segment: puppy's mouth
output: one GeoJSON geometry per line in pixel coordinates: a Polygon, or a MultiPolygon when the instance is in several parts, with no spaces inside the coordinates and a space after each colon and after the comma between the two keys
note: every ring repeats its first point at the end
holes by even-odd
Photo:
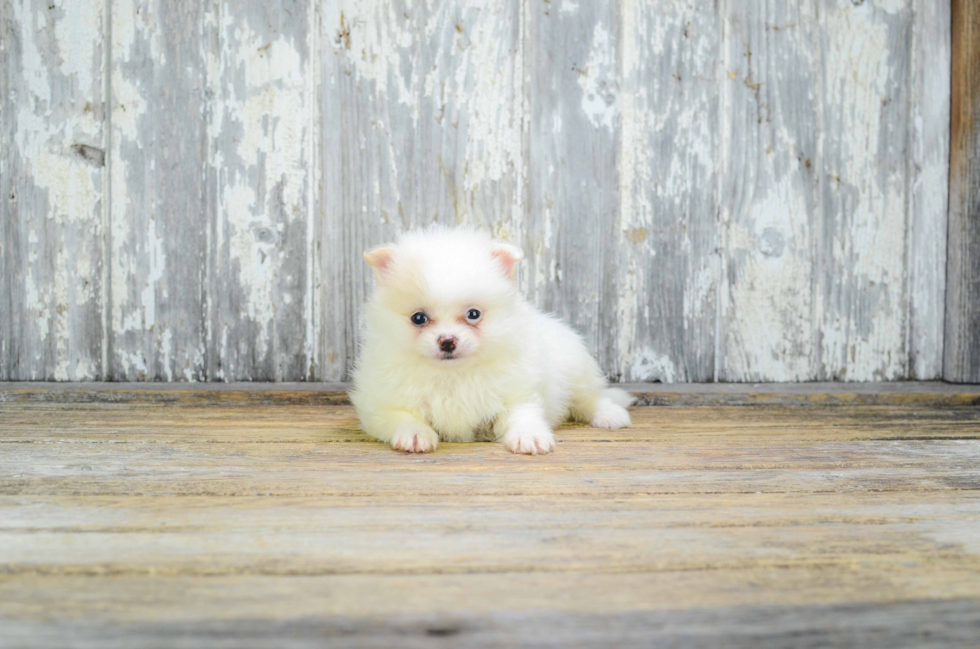
{"type": "Polygon", "coordinates": [[[461,361],[469,356],[469,354],[457,348],[452,351],[443,351],[441,350],[433,357],[441,363],[449,363],[461,361]]]}

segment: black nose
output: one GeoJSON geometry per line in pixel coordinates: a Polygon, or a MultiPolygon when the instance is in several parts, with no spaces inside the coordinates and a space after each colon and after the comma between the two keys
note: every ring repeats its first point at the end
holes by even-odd
{"type": "Polygon", "coordinates": [[[450,352],[454,351],[457,341],[457,337],[450,335],[443,335],[438,338],[438,344],[440,348],[443,352],[450,352]]]}

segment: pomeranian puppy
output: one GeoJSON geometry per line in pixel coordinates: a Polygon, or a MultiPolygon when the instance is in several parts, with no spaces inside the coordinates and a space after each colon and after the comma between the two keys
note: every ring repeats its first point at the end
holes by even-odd
{"type": "Polygon", "coordinates": [[[579,336],[563,323],[528,304],[517,288],[515,274],[524,253],[517,247],[491,239],[490,235],[473,229],[436,227],[409,233],[397,243],[369,250],[363,256],[376,273],[377,285],[366,306],[361,353],[354,372],[354,389],[350,395],[366,433],[404,452],[430,452],[441,441],[466,442],[488,438],[500,441],[511,452],[536,455],[555,450],[553,429],[568,418],[589,423],[596,428],[619,428],[631,425],[627,407],[634,400],[627,392],[609,387],[595,360],[591,357],[579,336]]]}

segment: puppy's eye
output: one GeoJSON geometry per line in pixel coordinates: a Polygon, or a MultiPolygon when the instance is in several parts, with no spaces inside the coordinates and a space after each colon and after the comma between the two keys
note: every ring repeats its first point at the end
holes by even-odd
{"type": "Polygon", "coordinates": [[[477,309],[469,309],[466,314],[466,319],[471,323],[475,323],[479,321],[482,317],[482,312],[477,309]]]}
{"type": "Polygon", "coordinates": [[[411,322],[417,326],[424,326],[429,320],[428,316],[422,312],[415,312],[411,317],[411,322]]]}

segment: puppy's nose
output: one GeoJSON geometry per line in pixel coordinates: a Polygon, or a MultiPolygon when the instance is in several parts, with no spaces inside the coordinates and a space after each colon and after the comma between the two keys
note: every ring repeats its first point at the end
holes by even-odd
{"type": "Polygon", "coordinates": [[[452,335],[443,335],[438,338],[438,344],[440,348],[443,352],[450,352],[454,351],[457,342],[457,338],[452,335]]]}

